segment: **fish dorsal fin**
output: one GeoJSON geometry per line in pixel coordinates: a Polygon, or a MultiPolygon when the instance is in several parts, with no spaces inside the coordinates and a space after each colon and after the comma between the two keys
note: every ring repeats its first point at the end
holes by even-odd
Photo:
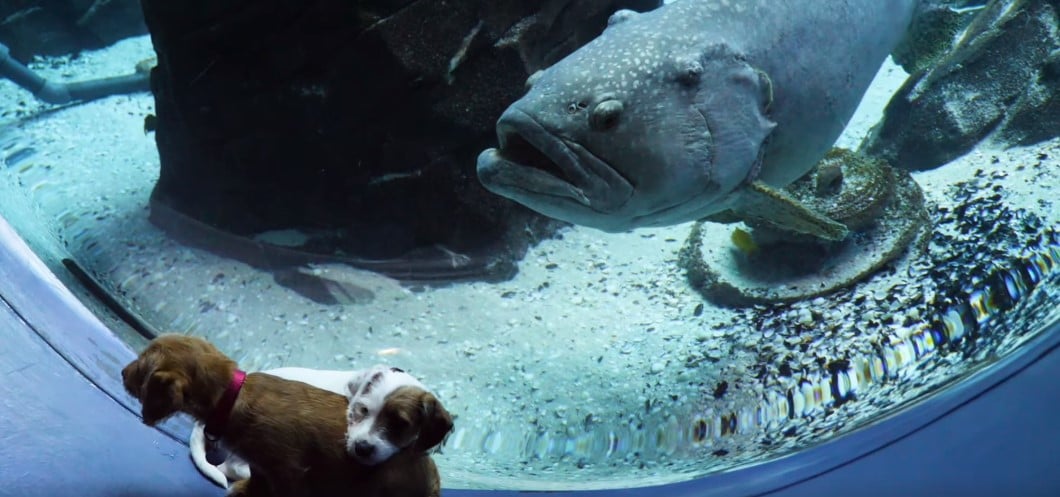
{"type": "Polygon", "coordinates": [[[767,115],[773,98],[772,82],[766,73],[751,65],[741,56],[723,44],[709,47],[700,57],[676,60],[677,80],[686,85],[698,87],[694,104],[706,120],[712,146],[711,180],[724,191],[732,191],[744,183],[756,177],[766,142],[776,125],[767,115]]]}
{"type": "Polygon", "coordinates": [[[847,236],[848,230],[846,226],[806,206],[781,190],[775,189],[759,181],[750,182],[742,191],[739,204],[733,208],[742,216],[764,220],[782,229],[810,235],[830,241],[842,240],[847,236]]]}

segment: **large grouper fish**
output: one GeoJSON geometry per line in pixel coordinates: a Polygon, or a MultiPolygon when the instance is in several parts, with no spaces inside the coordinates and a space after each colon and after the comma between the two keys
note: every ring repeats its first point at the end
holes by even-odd
{"type": "Polygon", "coordinates": [[[553,218],[610,232],[682,223],[725,211],[772,221],[783,227],[829,239],[844,238],[845,227],[797,203],[779,190],[810,171],[838,138],[887,55],[899,44],[925,0],[678,0],[645,13],[616,11],[602,35],[526,81],[530,90],[506,110],[496,124],[499,146],[479,154],[476,174],[487,189],[553,218]]]}

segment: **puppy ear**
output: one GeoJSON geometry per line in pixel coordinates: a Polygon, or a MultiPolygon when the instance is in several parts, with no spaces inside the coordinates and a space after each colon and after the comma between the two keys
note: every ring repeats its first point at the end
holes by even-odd
{"type": "Polygon", "coordinates": [[[365,383],[369,382],[374,372],[374,368],[359,371],[347,384],[347,397],[352,400],[358,393],[365,383]]]}
{"type": "Polygon", "coordinates": [[[184,404],[184,391],[187,385],[186,379],[177,373],[166,371],[154,371],[147,377],[141,389],[140,399],[142,406],[142,417],[144,424],[151,426],[181,410],[184,404]]]}
{"type": "Polygon", "coordinates": [[[423,423],[414,447],[421,451],[426,451],[442,443],[453,427],[452,417],[433,394],[425,392],[422,397],[423,423]]]}

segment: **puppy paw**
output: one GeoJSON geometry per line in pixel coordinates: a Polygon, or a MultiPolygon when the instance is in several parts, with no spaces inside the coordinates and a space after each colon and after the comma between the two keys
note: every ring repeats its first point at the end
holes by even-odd
{"type": "Polygon", "coordinates": [[[231,497],[286,497],[283,495],[277,495],[270,487],[264,479],[251,477],[251,478],[235,482],[230,485],[226,496],[231,497]]]}
{"type": "Polygon", "coordinates": [[[226,494],[227,497],[249,497],[250,495],[248,488],[248,484],[249,480],[240,480],[242,481],[235,482],[228,486],[228,490],[226,494]]]}

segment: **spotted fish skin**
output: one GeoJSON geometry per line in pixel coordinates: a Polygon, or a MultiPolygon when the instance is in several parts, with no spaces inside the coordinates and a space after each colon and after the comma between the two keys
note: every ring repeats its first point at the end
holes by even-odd
{"type": "Polygon", "coordinates": [[[677,224],[750,204],[747,185],[752,182],[780,188],[803,176],[824,156],[846,125],[883,61],[904,35],[917,8],[919,0],[679,0],[646,13],[617,12],[601,36],[530,79],[528,93],[509,107],[497,122],[499,146],[480,153],[476,168],[485,188],[555,218],[608,231],[677,224]]]}

